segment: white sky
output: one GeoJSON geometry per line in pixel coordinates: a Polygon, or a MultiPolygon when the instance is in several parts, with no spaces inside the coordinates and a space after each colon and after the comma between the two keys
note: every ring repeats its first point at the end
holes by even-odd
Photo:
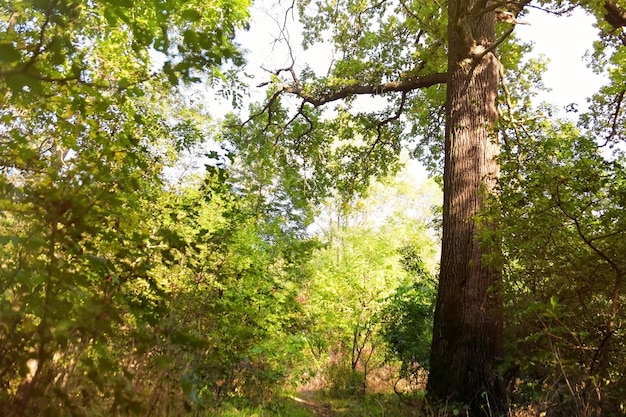
{"type": "Polygon", "coordinates": [[[533,56],[544,55],[550,59],[548,70],[543,76],[545,85],[553,90],[540,95],[540,99],[555,104],[561,109],[568,104],[575,102],[579,104],[579,110],[583,110],[586,106],[585,99],[597,91],[603,81],[602,77],[592,72],[586,65],[585,52],[591,52],[593,42],[598,36],[598,29],[593,26],[594,18],[587,15],[581,11],[577,11],[570,16],[559,17],[537,10],[532,11],[523,17],[531,25],[517,25],[516,30],[517,35],[521,40],[533,42],[534,46],[533,56]]]}

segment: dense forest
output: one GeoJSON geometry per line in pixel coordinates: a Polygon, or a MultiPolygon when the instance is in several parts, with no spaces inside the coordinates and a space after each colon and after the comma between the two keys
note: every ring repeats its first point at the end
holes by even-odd
{"type": "Polygon", "coordinates": [[[250,0],[0,0],[0,416],[225,416],[384,416],[626,416],[626,3],[622,0],[430,0],[271,0],[250,4],[250,0]],[[531,10],[565,19],[574,11],[588,13],[597,33],[585,62],[606,81],[586,103],[572,103],[566,113],[539,98],[546,61],[530,55],[533,46],[516,37],[515,28],[531,10]],[[256,69],[245,65],[255,46],[239,42],[241,34],[254,29],[251,11],[272,10],[274,43],[288,54],[256,69]],[[323,69],[305,54],[322,45],[333,57],[323,69]]]}

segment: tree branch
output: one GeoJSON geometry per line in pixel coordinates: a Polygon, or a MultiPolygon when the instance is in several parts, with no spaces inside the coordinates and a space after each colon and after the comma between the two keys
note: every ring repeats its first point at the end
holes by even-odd
{"type": "Polygon", "coordinates": [[[626,12],[617,4],[615,4],[611,1],[605,1],[604,7],[607,12],[604,17],[607,22],[616,30],[626,26],[626,12]]]}
{"type": "Polygon", "coordinates": [[[611,131],[606,140],[605,145],[610,141],[616,138],[614,137],[619,135],[619,115],[621,110],[621,106],[624,100],[626,94],[626,90],[622,90],[618,96],[615,101],[615,111],[612,116],[612,122],[611,131]]]}
{"type": "MultiPolygon", "coordinates": [[[[603,250],[594,244],[594,239],[588,236],[583,229],[583,227],[578,217],[571,213],[565,208],[560,195],[559,186],[556,187],[556,198],[557,206],[564,216],[570,220],[573,224],[579,237],[585,245],[595,253],[598,257],[606,262],[615,272],[619,274],[623,273],[623,268],[618,264],[616,260],[612,258],[603,250]]],[[[590,207],[594,202],[590,202],[589,204],[583,211],[590,207]]]]}
{"type": "Polygon", "coordinates": [[[474,58],[475,63],[478,64],[486,54],[490,53],[496,49],[499,45],[511,35],[515,28],[515,26],[513,26],[507,31],[495,42],[486,49],[479,55],[474,58]]]}
{"type": "Polygon", "coordinates": [[[408,92],[403,90],[402,94],[401,99],[399,106],[396,111],[393,115],[379,122],[376,127],[377,133],[377,137],[370,147],[365,157],[365,158],[369,158],[372,153],[380,142],[382,142],[382,138],[383,134],[382,130],[383,126],[384,126],[400,118],[403,112],[407,97],[408,92]]]}
{"type": "Polygon", "coordinates": [[[405,93],[417,89],[430,87],[434,85],[446,83],[447,73],[436,73],[411,79],[410,80],[384,83],[379,85],[352,85],[343,87],[335,91],[316,95],[305,92],[303,88],[296,86],[290,86],[286,85],[282,87],[281,91],[298,96],[306,102],[315,106],[319,106],[355,95],[378,95],[390,92],[400,92],[405,93]]]}

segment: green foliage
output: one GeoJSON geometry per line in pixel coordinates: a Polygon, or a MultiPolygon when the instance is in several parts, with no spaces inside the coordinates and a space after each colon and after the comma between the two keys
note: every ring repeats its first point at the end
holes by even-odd
{"type": "MultiPolygon", "coordinates": [[[[381,111],[362,111],[353,98],[338,106],[332,119],[309,103],[292,114],[277,95],[284,86],[279,73],[273,78],[266,107],[252,106],[250,121],[230,116],[216,136],[204,113],[186,106],[183,85],[200,81],[237,101],[234,72],[226,65],[244,62],[233,40],[236,29],[246,27],[248,0],[99,1],[0,1],[0,415],[111,416],[122,415],[312,415],[310,410],[275,395],[288,377],[299,378],[304,355],[324,375],[333,394],[364,394],[369,373],[382,363],[398,360],[404,377],[427,365],[435,287],[432,281],[435,254],[426,214],[432,202],[424,202],[405,184],[371,182],[399,172],[401,148],[407,147],[436,171],[442,159],[446,89],[442,86],[382,98],[381,111]],[[182,155],[205,145],[208,138],[222,141],[223,152],[208,153],[209,163],[199,178],[181,176],[182,187],[167,181],[182,155]],[[306,235],[315,213],[322,224],[319,243],[306,235]],[[330,205],[316,214],[316,204],[326,201],[330,205]]],[[[492,239],[502,243],[505,287],[510,356],[521,362],[516,399],[555,402],[563,414],[618,413],[625,407],[626,337],[624,330],[626,163],[623,154],[625,58],[622,35],[601,18],[593,68],[609,71],[609,82],[593,99],[578,126],[545,120],[551,108],[532,109],[532,87],[539,87],[543,62],[522,60],[529,48],[511,37],[498,46],[507,86],[501,98],[503,145],[500,201],[494,210],[501,228],[492,239]]],[[[348,86],[409,80],[446,69],[446,10],[439,3],[366,1],[331,3],[298,2],[305,28],[305,47],[327,37],[340,57],[324,77],[306,68],[299,81],[303,92],[328,95],[348,86]]],[[[337,415],[407,415],[387,398],[365,396],[362,403],[342,404],[337,415]]],[[[599,17],[605,12],[601,1],[584,5],[599,17]]],[[[550,2],[552,8],[562,12],[570,4],[550,2]]]]}
{"type": "Polygon", "coordinates": [[[380,315],[381,325],[381,335],[389,351],[388,358],[388,363],[400,362],[399,378],[405,381],[405,386],[400,389],[395,385],[394,390],[404,401],[413,402],[420,399],[424,373],[428,370],[432,337],[432,330],[436,291],[436,285],[415,247],[410,244],[397,249],[401,256],[401,264],[410,277],[404,284],[398,287],[388,299],[380,315]]]}
{"type": "Polygon", "coordinates": [[[364,115],[355,123],[348,107],[338,109],[338,117],[330,121],[322,117],[322,111],[304,104],[297,115],[291,115],[282,104],[280,98],[272,97],[267,108],[262,109],[255,105],[250,107],[251,119],[244,122],[232,115],[225,124],[225,140],[247,157],[241,163],[247,172],[254,171],[258,182],[257,187],[279,186],[281,190],[301,211],[323,203],[324,199],[337,191],[346,197],[365,192],[373,178],[395,174],[400,168],[399,158],[402,137],[399,125],[390,123],[376,132],[376,120],[388,113],[364,115]],[[270,184],[274,174],[279,172],[280,184],[270,184]]]}
{"type": "MultiPolygon", "coordinates": [[[[608,70],[609,83],[591,98],[588,111],[580,115],[578,125],[549,119],[553,109],[545,106],[530,119],[522,114],[532,108],[528,100],[509,99],[504,125],[505,151],[502,157],[501,212],[506,280],[506,310],[509,334],[512,380],[519,376],[515,399],[523,403],[546,401],[555,404],[562,415],[617,414],[623,409],[624,347],[624,333],[620,323],[624,320],[623,246],[624,242],[624,163],[622,143],[624,85],[619,68],[623,68],[623,32],[607,24],[605,2],[584,4],[598,19],[598,26],[601,30],[592,65],[598,72],[608,70]]],[[[565,6],[552,4],[556,8],[565,6]]]]}
{"type": "Polygon", "coordinates": [[[432,337],[432,324],[434,307],[435,291],[431,284],[421,282],[403,286],[396,289],[395,293],[389,298],[389,305],[383,310],[383,323],[382,334],[384,339],[389,346],[395,358],[399,359],[402,363],[401,374],[407,377],[423,368],[428,369],[429,354],[432,337]]]}
{"type": "Polygon", "coordinates": [[[241,64],[241,55],[232,42],[235,29],[242,26],[247,18],[247,8],[249,4],[246,0],[206,2],[148,1],[138,4],[121,1],[84,2],[60,0],[56,1],[26,1],[6,1],[1,3],[3,31],[0,42],[5,53],[0,73],[11,93],[15,95],[27,92],[36,94],[47,93],[53,85],[59,85],[94,90],[106,88],[132,95],[140,93],[140,83],[150,78],[156,69],[166,75],[171,84],[196,80],[201,75],[206,76],[206,68],[215,69],[214,73],[209,72],[210,78],[219,73],[218,66],[230,60],[241,64]],[[162,54],[162,65],[156,66],[150,48],[162,54]]]}
{"type": "Polygon", "coordinates": [[[376,87],[388,82],[399,83],[412,81],[420,77],[446,71],[446,6],[437,3],[356,1],[328,2],[306,0],[297,3],[305,48],[326,42],[333,52],[333,60],[326,74],[319,74],[306,65],[300,74],[280,69],[270,81],[265,104],[252,106],[249,119],[243,124],[235,120],[233,125],[238,127],[232,134],[237,145],[257,150],[256,158],[262,159],[268,150],[274,164],[302,175],[298,186],[317,202],[337,191],[346,197],[364,192],[374,178],[384,178],[399,172],[403,147],[420,156],[440,159],[443,143],[442,139],[445,96],[445,87],[437,85],[425,90],[409,89],[402,94],[376,93],[377,99],[346,97],[327,114],[314,99],[332,95],[348,87],[363,86],[376,87]],[[284,98],[285,86],[291,85],[313,101],[305,100],[296,111],[290,111],[284,98]]]}
{"type": "Polygon", "coordinates": [[[328,383],[328,391],[330,395],[339,398],[350,396],[364,396],[367,384],[365,371],[361,370],[353,369],[350,363],[341,361],[337,363],[332,363],[325,368],[324,375],[328,383]]]}
{"type": "MultiPolygon", "coordinates": [[[[296,310],[291,289],[271,298],[256,288],[269,273],[279,275],[288,268],[263,245],[258,227],[237,228],[230,187],[220,187],[224,179],[209,177],[216,207],[200,211],[205,227],[192,234],[183,220],[195,218],[175,202],[183,197],[163,182],[163,167],[175,161],[179,153],[206,139],[202,128],[195,128],[199,116],[183,106],[173,86],[202,78],[212,83],[225,78],[218,66],[230,62],[241,64],[241,57],[231,39],[247,17],[247,1],[209,3],[151,2],[60,2],[2,2],[0,84],[2,99],[0,153],[0,277],[0,358],[0,413],[4,415],[81,415],[178,414],[200,405],[207,392],[216,389],[214,380],[203,380],[204,355],[217,344],[223,354],[229,343],[242,342],[241,351],[221,362],[232,369],[242,367],[258,378],[273,382],[279,379],[275,364],[288,363],[266,354],[277,350],[266,339],[293,324],[296,310]],[[249,297],[258,311],[266,312],[282,304],[275,317],[255,317],[246,321],[246,314],[239,312],[231,340],[224,335],[228,320],[211,327],[196,318],[204,303],[211,305],[220,286],[201,287],[207,273],[228,277],[221,282],[229,296],[214,309],[216,315],[229,310],[229,302],[244,305],[240,298],[249,297]],[[239,293],[234,276],[254,276],[251,286],[239,293]],[[222,270],[219,255],[233,258],[222,270]],[[224,339],[210,342],[213,335],[223,335],[224,339]],[[248,267],[256,263],[269,272],[248,267]],[[205,255],[217,246],[213,259],[205,255]],[[176,302],[196,309],[180,308],[176,302]]],[[[299,261],[296,248],[288,256],[294,264],[299,261]]],[[[299,350],[298,340],[284,345],[299,350]]],[[[247,211],[238,217],[259,219],[247,211]]]]}
{"type": "Polygon", "coordinates": [[[106,159],[90,160],[91,166],[116,176],[117,185],[101,174],[92,177],[89,187],[73,181],[81,165],[73,158],[59,177],[43,191],[36,194],[29,188],[7,183],[2,221],[3,269],[1,309],[3,317],[2,354],[3,384],[11,388],[0,398],[4,415],[18,408],[37,414],[49,409],[70,410],[77,415],[139,414],[149,409],[160,415],[206,407],[233,396],[242,396],[254,401],[265,401],[281,383],[302,350],[300,307],[296,300],[300,283],[306,276],[301,264],[314,244],[291,231],[277,228],[273,216],[263,216],[257,201],[237,194],[223,169],[211,168],[201,186],[169,193],[159,179],[159,163],[147,152],[133,155],[153,162],[142,165],[136,178],[128,174],[136,172],[131,157],[115,171],[106,159]]]}
{"type": "MultiPolygon", "coordinates": [[[[501,196],[503,221],[502,233],[507,268],[509,329],[516,343],[510,354],[520,362],[529,388],[538,384],[538,380],[550,387],[551,396],[560,396],[560,406],[564,413],[582,413],[586,410],[618,411],[624,394],[619,382],[625,376],[626,364],[623,360],[624,333],[619,324],[623,321],[624,290],[623,271],[624,232],[625,175],[623,158],[607,160],[593,137],[583,136],[572,124],[540,122],[526,127],[529,136],[517,136],[515,158],[505,159],[503,166],[505,173],[501,196]]],[[[544,389],[534,394],[546,395],[544,389]]]]}
{"type": "Polygon", "coordinates": [[[158,198],[160,161],[148,151],[147,145],[159,130],[136,123],[134,116],[140,111],[149,116],[156,114],[148,102],[122,103],[107,102],[100,111],[92,109],[70,113],[70,119],[59,119],[70,99],[62,105],[50,99],[25,113],[18,100],[12,100],[4,112],[17,116],[3,126],[8,132],[7,145],[0,160],[2,175],[0,179],[2,214],[0,221],[2,277],[0,307],[4,324],[2,331],[2,384],[7,388],[0,399],[2,414],[9,415],[16,410],[37,414],[53,410],[71,409],[77,415],[84,413],[90,403],[98,401],[112,412],[137,412],[141,407],[134,398],[130,383],[132,375],[121,351],[110,349],[115,345],[127,347],[127,338],[132,338],[136,350],[143,351],[150,343],[150,330],[162,313],[163,288],[151,272],[153,259],[152,246],[168,245],[152,232],[159,224],[139,216],[158,198]],[[108,112],[119,112],[113,119],[108,112]]]}
{"type": "MultiPolygon", "coordinates": [[[[261,116],[241,125],[241,121],[233,115],[229,115],[223,125],[222,137],[225,147],[234,150],[232,167],[233,175],[240,180],[242,191],[258,197],[265,210],[273,211],[272,216],[285,227],[293,227],[305,226],[312,221],[314,207],[326,193],[330,179],[322,169],[329,154],[328,144],[321,142],[321,136],[306,139],[310,141],[305,148],[304,141],[310,129],[309,123],[313,123],[319,116],[319,112],[311,111],[296,120],[286,130],[269,122],[266,116],[261,116]]],[[[277,104],[272,110],[273,114],[280,119],[287,118],[287,113],[277,104]]]]}
{"type": "Polygon", "coordinates": [[[162,274],[171,280],[172,290],[168,304],[167,328],[163,331],[173,338],[167,352],[180,368],[185,394],[196,406],[208,407],[232,397],[242,397],[254,402],[266,401],[280,385],[303,348],[303,341],[298,335],[301,319],[296,297],[299,283],[304,277],[298,269],[307,253],[309,241],[299,241],[279,232],[265,229],[264,219],[258,215],[255,202],[234,193],[224,169],[212,168],[200,189],[188,189],[182,195],[173,196],[170,228],[184,242],[171,264],[165,265],[162,274]]]}
{"type": "Polygon", "coordinates": [[[443,46],[446,41],[446,10],[438,4],[406,3],[399,2],[379,3],[372,1],[347,2],[339,4],[305,1],[301,1],[299,5],[302,22],[304,26],[304,45],[309,46],[327,39],[340,55],[347,58],[338,63],[330,77],[344,79],[353,79],[376,85],[388,80],[396,80],[403,77],[408,78],[424,73],[437,72],[445,68],[446,57],[443,46]]]}
{"type": "Polygon", "coordinates": [[[365,387],[365,377],[370,368],[378,366],[381,359],[376,357],[379,349],[377,315],[381,308],[383,300],[402,278],[403,272],[398,264],[398,258],[394,253],[389,234],[385,239],[367,229],[347,228],[334,231],[333,242],[326,248],[318,252],[312,261],[312,268],[315,272],[305,294],[307,302],[306,308],[310,324],[307,329],[311,346],[320,361],[328,361],[327,376],[331,387],[337,392],[362,392],[365,387]]]}

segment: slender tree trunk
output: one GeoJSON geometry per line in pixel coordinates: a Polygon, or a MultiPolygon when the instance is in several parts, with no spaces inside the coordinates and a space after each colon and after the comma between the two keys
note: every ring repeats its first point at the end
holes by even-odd
{"type": "Polygon", "coordinates": [[[473,415],[500,415],[505,409],[505,394],[496,369],[503,350],[503,328],[500,289],[501,271],[485,264],[482,257],[491,250],[487,242],[481,242],[481,233],[492,226],[476,219],[476,214],[485,207],[486,196],[494,191],[499,170],[496,159],[498,148],[493,129],[497,116],[495,101],[498,84],[498,60],[488,49],[494,42],[494,12],[485,12],[485,2],[473,0],[449,0],[449,52],[447,94],[442,257],[431,354],[428,393],[430,398],[444,403],[457,401],[471,406],[473,415]]]}

